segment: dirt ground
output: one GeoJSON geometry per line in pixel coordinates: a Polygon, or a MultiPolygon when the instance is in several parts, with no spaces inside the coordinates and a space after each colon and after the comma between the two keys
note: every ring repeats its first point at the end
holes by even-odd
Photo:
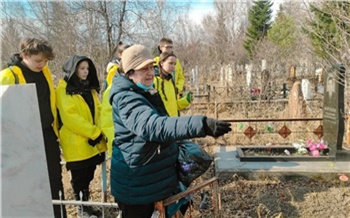
{"type": "Polygon", "coordinates": [[[304,177],[296,178],[291,178],[286,181],[282,181],[268,178],[257,181],[249,181],[239,177],[233,177],[231,180],[221,181],[222,209],[223,217],[302,217],[309,218],[313,217],[336,218],[346,218],[350,217],[350,189],[349,183],[343,183],[336,179],[329,181],[320,180],[316,178],[312,179],[304,177]]]}
{"type": "MultiPolygon", "coordinates": [[[[342,182],[337,175],[333,180],[325,180],[320,178],[294,177],[289,178],[283,181],[272,178],[261,178],[258,180],[248,180],[235,174],[231,179],[219,180],[219,189],[221,197],[221,209],[220,213],[222,218],[247,218],[251,217],[282,218],[298,217],[307,218],[350,218],[350,181],[342,182]]],[[[191,212],[192,218],[213,218],[213,213],[212,206],[209,201],[209,210],[199,210],[199,206],[201,202],[201,192],[196,192],[193,197],[194,201],[191,212]]],[[[92,201],[101,202],[101,167],[98,167],[95,174],[95,178],[90,186],[92,201]]],[[[70,183],[70,176],[63,166],[64,172],[63,171],[64,180],[65,196],[67,200],[74,200],[72,189],[70,183]]],[[[198,180],[206,180],[214,176],[214,165],[198,180]]],[[[107,207],[105,217],[117,217],[118,212],[114,209],[107,207]]],[[[76,217],[76,208],[72,206],[67,206],[68,217],[76,217]]],[[[113,198],[109,193],[107,202],[114,202],[113,198]]],[[[106,183],[109,188],[109,176],[106,183]]],[[[204,190],[209,190],[211,195],[211,190],[205,187],[204,190]]],[[[107,167],[107,176],[109,173],[109,167],[107,167]]],[[[109,165],[109,160],[106,165],[109,165]]]]}

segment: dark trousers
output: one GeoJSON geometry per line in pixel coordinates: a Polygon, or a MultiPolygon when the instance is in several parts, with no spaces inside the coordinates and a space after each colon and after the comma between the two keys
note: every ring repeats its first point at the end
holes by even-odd
{"type": "MultiPolygon", "coordinates": [[[[45,149],[47,163],[49,179],[52,199],[59,200],[59,190],[62,194],[62,200],[64,200],[64,192],[62,180],[62,170],[60,162],[61,160],[60,155],[60,151],[59,146],[56,135],[52,128],[48,128],[43,130],[43,134],[45,149]]],[[[66,212],[65,206],[62,206],[62,214],[61,213],[61,205],[58,205],[53,206],[55,218],[67,217],[66,212]]]]}
{"type": "Polygon", "coordinates": [[[149,218],[151,217],[154,210],[154,203],[150,204],[142,205],[130,205],[119,202],[117,202],[120,209],[121,209],[122,213],[122,218],[149,218]]]}
{"type": "Polygon", "coordinates": [[[89,190],[89,186],[94,177],[94,173],[96,168],[96,165],[92,165],[94,166],[89,166],[84,168],[78,169],[71,169],[71,183],[74,193],[79,195],[79,192],[85,190],[89,190]]]}

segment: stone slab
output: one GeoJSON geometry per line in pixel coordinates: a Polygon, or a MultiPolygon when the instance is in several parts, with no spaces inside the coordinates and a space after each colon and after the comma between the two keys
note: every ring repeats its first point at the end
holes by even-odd
{"type": "Polygon", "coordinates": [[[344,78],[345,72],[345,68],[341,65],[336,65],[325,73],[325,88],[323,110],[323,130],[324,132],[323,139],[330,149],[330,156],[333,156],[336,150],[341,150],[343,143],[344,130],[345,126],[344,117],[344,84],[338,80],[344,78]]]}
{"type": "Polygon", "coordinates": [[[44,147],[36,89],[34,84],[27,84],[25,85],[20,85],[0,86],[0,95],[1,109],[0,107],[1,123],[0,127],[1,133],[1,212],[0,217],[53,217],[53,211],[46,159],[44,147]]]}
{"type": "Polygon", "coordinates": [[[277,177],[282,179],[286,177],[293,176],[323,177],[326,179],[336,178],[338,174],[345,173],[350,175],[350,151],[343,151],[340,160],[336,159],[335,161],[313,161],[307,162],[305,161],[301,162],[297,161],[279,162],[269,162],[257,161],[259,162],[247,161],[241,162],[237,155],[237,151],[235,146],[214,146],[214,150],[215,172],[217,177],[221,178],[230,178],[235,174],[243,176],[249,179],[257,179],[268,176],[277,177]]]}

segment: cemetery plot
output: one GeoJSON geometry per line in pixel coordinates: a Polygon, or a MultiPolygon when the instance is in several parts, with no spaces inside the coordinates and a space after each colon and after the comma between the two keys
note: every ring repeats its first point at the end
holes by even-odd
{"type": "Polygon", "coordinates": [[[307,152],[303,153],[298,152],[298,149],[292,146],[257,146],[259,147],[253,146],[246,146],[244,147],[237,147],[238,158],[242,161],[331,161],[335,159],[335,157],[328,156],[329,152],[329,149],[326,149],[321,152],[320,156],[316,157],[312,156],[309,148],[305,147],[306,151],[307,152]]]}
{"type": "MultiPolygon", "coordinates": [[[[237,149],[239,161],[331,161],[335,160],[337,151],[341,151],[342,147],[344,132],[344,118],[341,114],[344,109],[344,85],[337,78],[344,78],[345,70],[342,65],[336,65],[326,74],[325,81],[326,81],[323,108],[323,119],[322,132],[314,130],[314,133],[323,136],[322,147],[324,142],[327,148],[319,151],[311,146],[305,147],[305,152],[301,153],[300,150],[292,146],[282,147],[284,146],[262,146],[238,147],[237,149]],[[317,154],[313,152],[318,152],[317,154]]],[[[288,137],[291,132],[286,125],[278,132],[284,138],[288,137]]],[[[251,126],[244,132],[247,137],[251,138],[255,135],[255,131],[251,126]]],[[[297,82],[293,84],[297,86],[297,82]]]]}

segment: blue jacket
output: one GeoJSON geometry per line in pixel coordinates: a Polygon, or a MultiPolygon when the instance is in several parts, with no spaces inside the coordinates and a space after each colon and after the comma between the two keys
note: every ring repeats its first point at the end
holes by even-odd
{"type": "Polygon", "coordinates": [[[158,93],[153,95],[140,89],[131,81],[122,75],[115,76],[110,94],[110,102],[113,108],[114,132],[113,150],[111,164],[111,188],[112,194],[118,202],[129,204],[148,204],[162,200],[174,194],[178,183],[176,168],[176,162],[178,153],[177,140],[187,139],[197,137],[205,137],[203,122],[204,116],[195,116],[171,117],[167,116],[163,105],[158,93]]]}

